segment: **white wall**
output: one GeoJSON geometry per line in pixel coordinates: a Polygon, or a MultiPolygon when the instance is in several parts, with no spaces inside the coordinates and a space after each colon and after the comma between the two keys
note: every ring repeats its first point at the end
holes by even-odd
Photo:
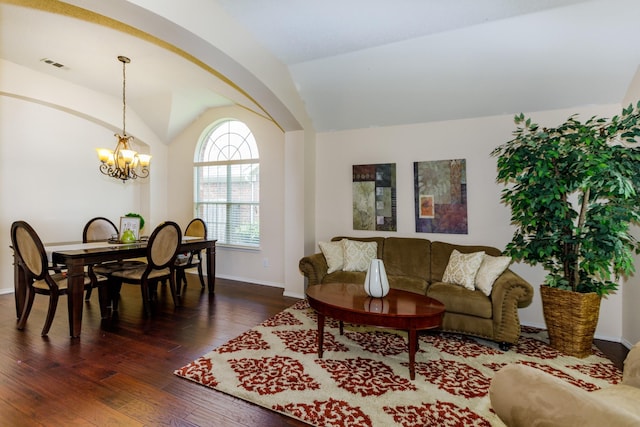
{"type": "Polygon", "coordinates": [[[128,124],[136,139],[135,148],[153,155],[150,179],[124,184],[101,174],[95,148],[100,147],[114,148],[117,142],[114,133],[121,124],[121,101],[67,83],[0,60],[0,243],[0,293],[13,292],[13,258],[10,249],[10,228],[13,221],[26,220],[34,227],[44,242],[81,241],[84,224],[93,216],[104,216],[118,223],[120,216],[132,211],[142,213],[149,225],[144,227],[146,232],[166,218],[167,147],[160,142],[140,120],[134,111],[128,111],[128,124]]]}
{"type": "Polygon", "coordinates": [[[284,260],[285,296],[304,298],[304,279],[299,269],[299,261],[305,253],[306,229],[306,224],[305,187],[305,154],[306,150],[303,131],[285,133],[285,176],[284,183],[285,199],[283,217],[285,223],[283,240],[285,244],[284,260]]]}
{"type": "Polygon", "coordinates": [[[180,167],[170,167],[168,191],[170,202],[168,208],[169,216],[178,220],[181,225],[186,225],[193,217],[193,162],[196,146],[201,136],[210,125],[221,119],[232,118],[245,122],[255,136],[260,154],[260,201],[261,245],[259,250],[248,250],[225,248],[218,245],[216,263],[216,276],[226,278],[284,287],[284,234],[284,201],[285,195],[284,168],[285,134],[271,122],[244,109],[235,107],[226,107],[209,110],[177,137],[169,147],[169,158],[180,167]]]}
{"type": "MultiPolygon", "coordinates": [[[[292,266],[303,256],[303,237],[290,234],[287,252],[289,261],[285,263],[285,204],[293,214],[303,209],[304,196],[296,189],[285,203],[285,150],[289,150],[292,160],[302,164],[302,152],[297,146],[307,135],[301,132],[294,132],[288,149],[285,144],[285,134],[272,122],[241,108],[222,108],[206,112],[168,147],[160,142],[132,110],[128,109],[127,122],[129,131],[134,132],[138,148],[153,155],[150,178],[125,184],[99,174],[95,147],[114,147],[117,139],[113,136],[121,122],[121,100],[106,97],[0,60],[0,190],[0,239],[6,243],[0,249],[0,293],[13,291],[12,255],[9,249],[11,222],[23,218],[34,226],[45,242],[79,240],[85,222],[93,216],[105,216],[117,223],[119,216],[131,211],[142,213],[148,224],[145,228],[148,234],[158,223],[168,219],[174,220],[184,227],[193,216],[193,154],[199,137],[206,127],[218,119],[232,117],[245,121],[256,136],[261,155],[261,220],[262,244],[259,251],[245,251],[219,248],[217,255],[217,274],[221,277],[244,280],[286,288],[287,295],[303,297],[303,279],[292,266]],[[155,144],[147,146],[141,142],[149,140],[155,144]],[[285,279],[285,265],[289,273],[285,279]]],[[[294,166],[288,174],[289,188],[305,170],[294,166]]]]}
{"type": "MultiPolygon", "coordinates": [[[[623,315],[622,336],[625,344],[630,347],[636,343],[640,342],[640,310],[637,308],[640,301],[640,255],[635,255],[635,261],[636,271],[635,275],[625,279],[622,286],[624,298],[623,305],[623,315]]],[[[634,237],[640,240],[640,228],[636,227],[633,231],[634,237]]]]}
{"type": "MultiPolygon", "coordinates": [[[[512,237],[513,230],[510,224],[510,210],[500,202],[501,186],[495,183],[496,173],[496,160],[489,155],[495,147],[511,139],[515,126],[511,115],[495,117],[326,133],[317,134],[316,207],[316,237],[319,242],[337,235],[363,236],[370,235],[416,237],[462,244],[485,244],[503,249],[512,237]],[[415,233],[414,206],[413,162],[465,158],[466,159],[469,234],[465,235],[415,233]],[[352,164],[396,163],[398,232],[354,231],[352,225],[352,164]]],[[[619,294],[603,300],[597,335],[601,338],[618,341],[622,335],[622,300],[619,294]]],[[[524,264],[516,264],[512,268],[530,282],[536,290],[532,305],[520,311],[522,324],[544,327],[538,287],[546,275],[540,267],[534,268],[524,264]]],[[[579,113],[584,120],[592,115],[608,117],[620,113],[620,107],[615,105],[535,113],[529,115],[539,124],[552,126],[562,123],[570,114],[579,113]]]]}
{"type": "MultiPolygon", "coordinates": [[[[640,310],[638,310],[638,304],[640,301],[640,270],[640,255],[635,255],[635,262],[637,273],[633,276],[625,279],[623,283],[624,300],[623,303],[623,342],[629,347],[640,341],[640,310]]],[[[640,102],[640,65],[629,86],[627,93],[621,105],[626,106],[640,102]]],[[[636,227],[632,231],[636,239],[640,240],[640,228],[636,227]]]]}
{"type": "Polygon", "coordinates": [[[11,222],[18,220],[26,220],[34,227],[44,242],[81,241],[84,224],[93,216],[106,216],[115,222],[130,210],[138,211],[138,187],[130,184],[124,185],[99,173],[95,145],[101,145],[115,141],[110,132],[92,123],[62,111],[14,98],[0,97],[0,239],[0,292],[13,291],[12,253],[9,249],[11,222]]]}

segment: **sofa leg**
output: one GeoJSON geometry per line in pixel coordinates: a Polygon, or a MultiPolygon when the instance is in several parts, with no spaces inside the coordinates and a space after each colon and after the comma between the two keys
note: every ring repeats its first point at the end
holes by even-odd
{"type": "Polygon", "coordinates": [[[511,346],[511,344],[506,342],[501,342],[499,343],[499,347],[502,351],[506,351],[505,352],[509,350],[511,346]]]}

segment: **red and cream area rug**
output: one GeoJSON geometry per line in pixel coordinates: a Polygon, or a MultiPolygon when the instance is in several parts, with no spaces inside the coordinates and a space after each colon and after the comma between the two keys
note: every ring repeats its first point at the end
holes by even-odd
{"type": "Polygon", "coordinates": [[[507,352],[500,351],[495,343],[452,334],[426,333],[420,335],[420,348],[416,356],[416,380],[409,380],[407,344],[407,334],[399,331],[345,324],[343,336],[339,335],[338,322],[327,319],[325,326],[324,351],[322,360],[317,357],[317,326],[315,313],[304,300],[178,370],[175,374],[214,389],[317,426],[484,426],[503,425],[491,409],[488,391],[493,374],[508,363],[521,363],[540,369],[588,391],[599,389],[621,381],[622,373],[594,347],[594,353],[586,359],[565,356],[548,346],[546,331],[525,327],[518,343],[507,352]]]}

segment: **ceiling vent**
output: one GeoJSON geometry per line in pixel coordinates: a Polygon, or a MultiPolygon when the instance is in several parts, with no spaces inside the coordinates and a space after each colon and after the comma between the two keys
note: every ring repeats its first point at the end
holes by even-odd
{"type": "Polygon", "coordinates": [[[64,68],[66,67],[62,64],[58,62],[51,59],[45,58],[41,59],[42,60],[40,61],[58,68],[64,68]]]}

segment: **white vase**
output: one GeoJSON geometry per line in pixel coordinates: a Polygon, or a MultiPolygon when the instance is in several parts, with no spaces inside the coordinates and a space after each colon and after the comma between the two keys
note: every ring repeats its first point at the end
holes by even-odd
{"type": "Polygon", "coordinates": [[[389,291],[389,285],[388,280],[383,262],[381,259],[373,259],[370,264],[369,268],[366,275],[364,286],[365,291],[370,297],[381,298],[387,295],[389,291]]]}

